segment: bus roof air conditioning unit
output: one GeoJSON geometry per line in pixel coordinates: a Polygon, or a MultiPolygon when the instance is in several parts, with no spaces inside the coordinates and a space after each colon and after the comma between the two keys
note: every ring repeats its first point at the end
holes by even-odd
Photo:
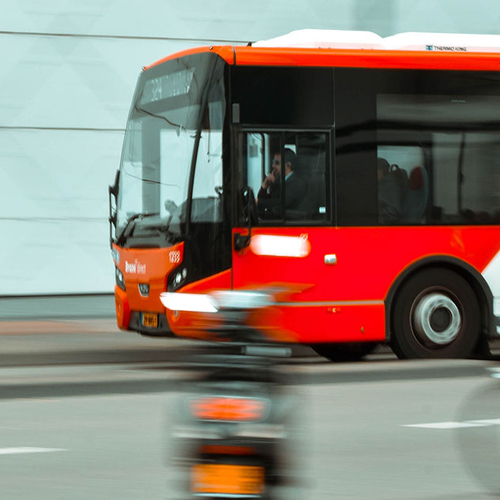
{"type": "Polygon", "coordinates": [[[390,36],[383,39],[383,48],[389,50],[431,51],[458,52],[488,52],[493,53],[500,52],[500,35],[479,35],[457,34],[435,33],[414,33],[410,32],[390,36]]]}
{"type": "Polygon", "coordinates": [[[256,42],[252,44],[254,47],[283,48],[305,48],[346,49],[382,49],[383,38],[373,32],[365,31],[324,30],[316,29],[304,29],[294,31],[282,36],[263,41],[256,42]]]}
{"type": "Polygon", "coordinates": [[[293,31],[285,35],[270,39],[253,43],[253,47],[266,48],[297,48],[354,49],[389,50],[421,51],[462,52],[475,52],[496,53],[500,52],[500,35],[478,35],[435,33],[423,33],[411,32],[398,34],[383,38],[372,32],[364,31],[331,30],[311,29],[293,31]]]}

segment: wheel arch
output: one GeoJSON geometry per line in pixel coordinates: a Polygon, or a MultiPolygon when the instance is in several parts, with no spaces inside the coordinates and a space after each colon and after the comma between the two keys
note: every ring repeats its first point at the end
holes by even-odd
{"type": "Polygon", "coordinates": [[[434,256],[425,258],[413,263],[402,271],[398,276],[392,285],[385,299],[386,339],[387,343],[391,338],[393,307],[394,300],[398,292],[407,280],[424,270],[430,268],[444,268],[454,271],[468,282],[477,298],[481,313],[481,335],[488,338],[496,336],[496,328],[493,310],[493,295],[488,284],[482,275],[473,267],[469,264],[461,260],[454,257],[444,255],[442,256],[434,256]]]}

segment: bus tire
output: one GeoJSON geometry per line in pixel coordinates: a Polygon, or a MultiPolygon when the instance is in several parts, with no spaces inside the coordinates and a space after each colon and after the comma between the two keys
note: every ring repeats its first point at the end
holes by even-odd
{"type": "Polygon", "coordinates": [[[317,344],[311,345],[312,349],[321,356],[326,358],[331,361],[335,362],[352,361],[357,361],[361,359],[365,356],[372,353],[378,344],[375,342],[362,342],[358,343],[339,343],[317,344]]]}
{"type": "Polygon", "coordinates": [[[425,358],[468,358],[474,351],[480,338],[481,324],[480,309],[476,295],[465,279],[448,268],[428,268],[409,278],[397,293],[393,305],[391,344],[393,350],[400,359],[425,358]]]}

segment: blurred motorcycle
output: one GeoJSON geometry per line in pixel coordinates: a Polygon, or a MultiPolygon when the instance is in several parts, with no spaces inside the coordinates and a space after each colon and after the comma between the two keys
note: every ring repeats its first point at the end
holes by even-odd
{"type": "Polygon", "coordinates": [[[184,498],[252,498],[273,499],[279,496],[278,491],[290,485],[300,475],[293,459],[300,441],[297,400],[287,386],[279,369],[280,362],[291,356],[291,348],[286,344],[272,340],[255,325],[256,318],[262,318],[274,304],[273,293],[220,291],[208,295],[163,293],[161,299],[166,308],[176,311],[202,311],[205,315],[204,321],[200,322],[209,339],[203,351],[190,360],[190,365],[200,370],[200,375],[190,386],[177,405],[172,432],[173,440],[172,449],[174,461],[181,469],[180,491],[184,498]]]}

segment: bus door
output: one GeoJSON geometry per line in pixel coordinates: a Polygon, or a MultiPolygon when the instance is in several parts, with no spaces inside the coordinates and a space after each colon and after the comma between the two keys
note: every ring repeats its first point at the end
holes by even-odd
{"type": "MultiPolygon", "coordinates": [[[[244,130],[237,133],[235,161],[236,201],[236,223],[233,228],[233,289],[264,289],[270,287],[296,287],[297,292],[287,299],[287,317],[294,331],[302,330],[298,322],[307,322],[308,314],[304,314],[304,309],[322,300],[322,286],[317,286],[318,276],[324,273],[324,262],[329,259],[334,266],[335,255],[324,255],[327,244],[323,236],[332,222],[330,192],[329,157],[330,131],[278,131],[244,130]]],[[[302,329],[307,330],[305,323],[302,329]]]]}

